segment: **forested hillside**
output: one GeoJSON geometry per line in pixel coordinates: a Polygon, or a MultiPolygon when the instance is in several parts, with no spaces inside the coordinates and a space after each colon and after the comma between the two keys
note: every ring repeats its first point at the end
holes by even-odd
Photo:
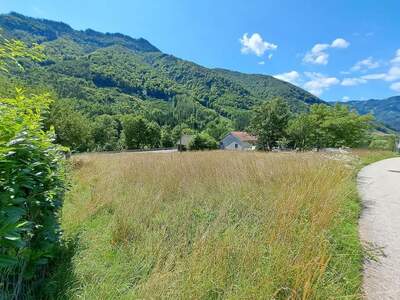
{"type": "MultiPolygon", "coordinates": [[[[210,69],[163,53],[144,39],[135,39],[121,34],[101,33],[92,30],[78,31],[63,23],[26,17],[15,13],[0,16],[0,27],[7,38],[19,39],[29,44],[37,43],[43,46],[46,60],[40,63],[21,62],[25,69],[23,74],[16,68],[13,73],[25,85],[46,88],[58,99],[54,105],[49,120],[49,126],[57,118],[75,119],[75,128],[64,127],[65,130],[73,130],[80,139],[73,144],[81,144],[81,150],[87,148],[89,141],[81,133],[88,130],[88,124],[95,124],[98,117],[104,115],[110,115],[115,123],[115,129],[118,135],[122,129],[121,115],[129,114],[140,115],[169,132],[178,125],[193,130],[204,130],[209,127],[222,126],[226,129],[243,129],[248,126],[251,108],[278,95],[286,99],[294,111],[304,111],[308,104],[324,102],[309,93],[295,86],[266,75],[252,75],[218,69],[210,69]]],[[[4,87],[13,78],[1,78],[4,87]]],[[[71,146],[71,142],[61,141],[61,143],[71,146]]],[[[64,129],[55,124],[58,132],[64,129]]],[[[8,92],[5,87],[2,92],[8,92]]]]}
{"type": "Polygon", "coordinates": [[[351,101],[347,103],[352,107],[356,109],[360,114],[364,114],[371,113],[375,116],[377,120],[385,124],[398,131],[400,131],[400,96],[396,96],[385,99],[379,100],[373,99],[365,101],[351,101]]]}

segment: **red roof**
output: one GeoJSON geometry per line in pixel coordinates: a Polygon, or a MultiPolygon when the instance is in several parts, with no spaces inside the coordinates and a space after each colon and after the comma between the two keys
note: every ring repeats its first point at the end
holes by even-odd
{"type": "Polygon", "coordinates": [[[257,137],[250,134],[246,132],[240,131],[234,131],[230,133],[240,140],[244,142],[255,142],[257,141],[257,137]]]}

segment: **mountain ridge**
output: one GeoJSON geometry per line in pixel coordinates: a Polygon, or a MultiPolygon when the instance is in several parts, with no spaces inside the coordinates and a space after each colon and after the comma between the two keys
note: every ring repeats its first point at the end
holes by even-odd
{"type": "Polygon", "coordinates": [[[170,119],[178,102],[185,106],[184,122],[196,123],[196,128],[201,129],[209,122],[219,117],[231,119],[236,129],[243,129],[247,126],[251,110],[255,106],[274,97],[285,97],[294,111],[305,111],[310,104],[325,102],[301,88],[268,75],[256,74],[247,74],[219,68],[210,69],[195,63],[162,52],[145,39],[137,39],[118,33],[102,33],[90,29],[78,31],[65,23],[33,18],[16,13],[0,15],[0,25],[6,37],[20,39],[28,43],[38,43],[43,45],[47,60],[37,65],[28,64],[24,77],[32,85],[40,83],[51,87],[59,97],[73,102],[75,108],[90,116],[109,114],[143,113],[160,124],[174,126],[177,121],[164,121],[170,119]]]}
{"type": "Polygon", "coordinates": [[[371,113],[375,116],[377,120],[383,123],[396,131],[400,131],[400,96],[394,96],[384,99],[355,100],[351,101],[347,101],[346,104],[353,108],[357,110],[358,113],[363,114],[371,113]]]}

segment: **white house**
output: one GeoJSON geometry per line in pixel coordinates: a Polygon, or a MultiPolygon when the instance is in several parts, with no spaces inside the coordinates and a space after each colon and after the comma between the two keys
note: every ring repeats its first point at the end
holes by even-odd
{"type": "Polygon", "coordinates": [[[256,146],[257,139],[258,138],[246,132],[236,131],[232,131],[234,132],[231,132],[223,138],[220,142],[220,147],[221,149],[232,150],[254,150],[256,146]]]}

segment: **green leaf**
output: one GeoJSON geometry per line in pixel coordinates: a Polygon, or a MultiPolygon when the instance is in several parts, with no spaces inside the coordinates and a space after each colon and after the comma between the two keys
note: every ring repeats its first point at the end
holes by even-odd
{"type": "Polygon", "coordinates": [[[0,267],[10,267],[16,265],[18,262],[17,258],[15,257],[10,256],[6,255],[0,255],[0,267]]]}

